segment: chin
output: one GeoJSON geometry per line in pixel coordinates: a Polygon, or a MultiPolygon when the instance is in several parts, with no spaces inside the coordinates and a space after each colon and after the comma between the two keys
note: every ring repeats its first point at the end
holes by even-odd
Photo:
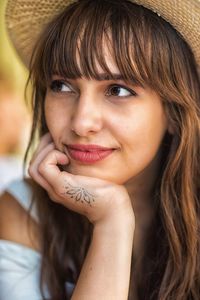
{"type": "Polygon", "coordinates": [[[70,164],[70,165],[67,166],[63,168],[63,170],[70,173],[74,175],[78,175],[83,176],[96,178],[117,184],[122,185],[126,182],[126,179],[122,178],[116,177],[116,174],[108,173],[110,172],[105,172],[105,169],[96,168],[88,165],[74,166],[70,164]]]}
{"type": "Polygon", "coordinates": [[[65,171],[66,171],[72,174],[77,175],[83,176],[92,177],[103,179],[102,177],[106,177],[105,176],[105,174],[103,175],[101,171],[102,170],[100,170],[88,165],[81,165],[77,166],[75,166],[71,164],[66,167],[65,166],[65,171]]]}

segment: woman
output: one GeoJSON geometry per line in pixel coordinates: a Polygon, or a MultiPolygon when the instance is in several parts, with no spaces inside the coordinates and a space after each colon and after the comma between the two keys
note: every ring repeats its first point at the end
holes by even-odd
{"type": "Polygon", "coordinates": [[[8,0],[7,21],[14,43],[25,63],[29,63],[32,40],[37,39],[30,64],[30,80],[33,84],[33,127],[30,141],[26,155],[26,159],[39,134],[40,141],[30,163],[29,173],[32,178],[28,183],[13,183],[1,200],[1,252],[3,256],[0,272],[2,294],[1,299],[90,299],[163,299],[200,299],[199,217],[199,163],[200,141],[199,113],[200,85],[197,69],[200,62],[199,1],[168,1],[168,5],[163,1],[105,1],[60,1],[56,4],[36,1],[26,4],[8,0]],[[17,202],[26,207],[32,192],[33,200],[29,217],[17,202]],[[20,267],[19,251],[27,255],[20,267]],[[18,266],[18,279],[11,271],[18,266]],[[19,191],[19,187],[27,193],[24,197],[19,191]],[[11,251],[19,254],[11,259],[11,251]],[[44,26],[50,18],[51,22],[44,26]],[[30,258],[31,266],[27,266],[30,258]]]}

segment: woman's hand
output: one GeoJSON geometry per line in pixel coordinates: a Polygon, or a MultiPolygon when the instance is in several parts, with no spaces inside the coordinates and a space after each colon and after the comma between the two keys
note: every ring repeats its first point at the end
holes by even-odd
{"type": "Polygon", "coordinates": [[[61,167],[70,163],[68,157],[63,153],[57,150],[56,149],[49,132],[42,137],[39,145],[31,161],[29,168],[29,173],[32,178],[47,191],[52,200],[63,205],[69,209],[86,216],[90,222],[95,223],[112,219],[113,216],[116,220],[120,216],[134,218],[132,207],[129,196],[124,186],[96,178],[76,175],[61,170],[61,167]]]}

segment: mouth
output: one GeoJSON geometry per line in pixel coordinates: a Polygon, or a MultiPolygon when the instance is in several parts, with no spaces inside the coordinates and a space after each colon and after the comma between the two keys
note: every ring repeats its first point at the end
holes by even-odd
{"type": "Polygon", "coordinates": [[[95,163],[104,159],[113,153],[116,149],[112,148],[102,147],[104,146],[94,145],[90,144],[90,145],[77,144],[75,145],[66,145],[67,151],[71,159],[85,164],[91,164],[95,163]]]}

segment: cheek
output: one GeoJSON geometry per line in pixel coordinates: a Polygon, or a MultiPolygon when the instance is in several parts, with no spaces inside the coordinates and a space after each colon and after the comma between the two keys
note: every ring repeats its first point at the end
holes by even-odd
{"type": "Polygon", "coordinates": [[[135,171],[139,172],[144,168],[153,160],[157,153],[159,149],[167,129],[167,122],[166,117],[162,109],[158,109],[156,110],[152,110],[150,111],[146,110],[142,113],[135,115],[134,118],[130,118],[128,122],[122,120],[121,123],[122,124],[118,129],[118,135],[122,144],[122,148],[126,162],[128,166],[134,166],[135,171]]]}
{"type": "Polygon", "coordinates": [[[60,141],[62,137],[63,133],[63,132],[67,131],[68,126],[68,122],[69,122],[67,117],[68,115],[64,112],[66,111],[57,105],[53,105],[47,101],[46,100],[45,107],[45,117],[47,126],[50,133],[57,148],[61,150],[60,147],[60,141]]]}

